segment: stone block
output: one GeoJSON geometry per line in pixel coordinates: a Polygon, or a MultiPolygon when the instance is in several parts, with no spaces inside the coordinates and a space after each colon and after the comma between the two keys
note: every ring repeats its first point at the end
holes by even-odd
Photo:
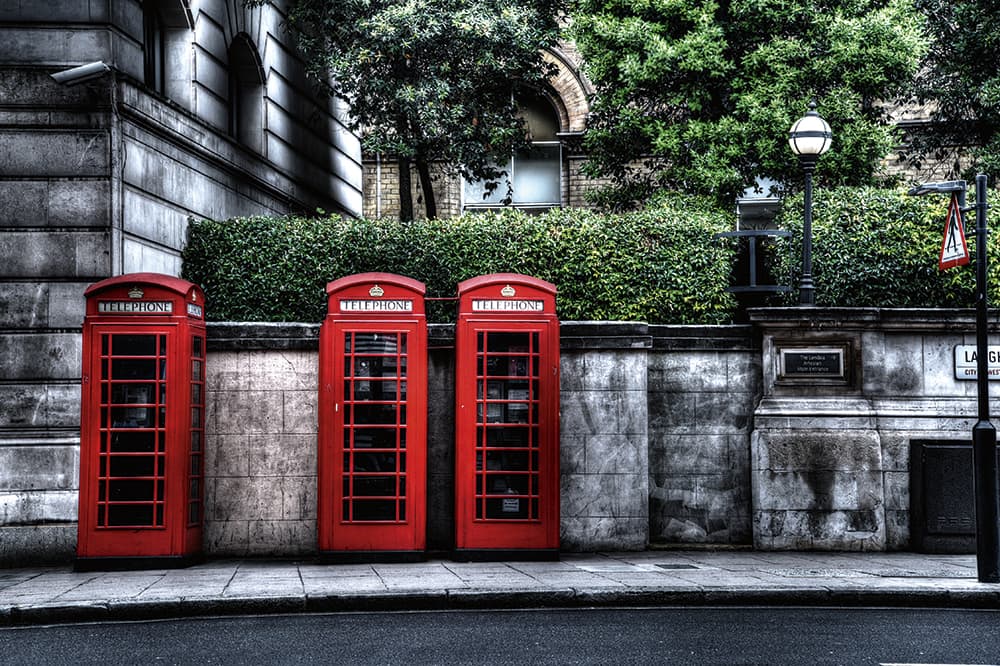
{"type": "Polygon", "coordinates": [[[207,391],[207,400],[208,420],[213,427],[209,431],[219,434],[248,434],[281,433],[283,422],[283,402],[281,393],[269,391],[207,391]]]}
{"type": "Polygon", "coordinates": [[[77,278],[98,279],[108,276],[110,267],[107,233],[73,232],[33,232],[0,232],[0,253],[5,259],[0,266],[0,277],[17,279],[32,278],[77,278]]]}
{"type": "Polygon", "coordinates": [[[563,392],[574,392],[581,391],[587,388],[585,381],[586,373],[586,354],[575,352],[563,351],[560,355],[560,390],[563,392]]]}
{"type": "Polygon", "coordinates": [[[0,527],[0,567],[35,567],[44,565],[70,562],[75,555],[77,540],[77,526],[74,522],[66,524],[36,525],[11,527],[0,527]]]}
{"type": "Polygon", "coordinates": [[[566,517],[644,517],[648,515],[648,480],[645,475],[631,474],[594,474],[576,475],[562,474],[561,479],[561,516],[566,517]]]}
{"type": "Polygon", "coordinates": [[[284,556],[300,555],[314,553],[317,549],[316,521],[262,520],[249,522],[249,540],[247,554],[253,555],[284,556]]]}
{"type": "Polygon", "coordinates": [[[908,470],[901,472],[886,472],[884,475],[884,485],[885,507],[887,512],[891,510],[900,511],[909,511],[910,503],[910,474],[908,470]]]}
{"type": "Polygon", "coordinates": [[[649,393],[648,398],[648,427],[650,433],[671,433],[678,432],[689,433],[696,422],[697,406],[697,398],[694,394],[684,393],[649,393]]]}
{"type": "Polygon", "coordinates": [[[599,517],[591,516],[567,516],[563,514],[560,525],[560,549],[571,552],[618,551],[635,551],[644,550],[648,543],[648,520],[644,517],[616,516],[599,517]]]}
{"type": "Polygon", "coordinates": [[[54,328],[81,328],[84,319],[86,303],[84,296],[84,292],[90,282],[79,282],[61,283],[48,283],[48,326],[54,328]]]}
{"type": "Polygon", "coordinates": [[[282,478],[281,497],[282,520],[302,520],[315,522],[317,515],[317,496],[318,492],[316,475],[299,477],[287,476],[282,478]]]}
{"type": "Polygon", "coordinates": [[[40,181],[15,180],[11,181],[0,181],[0,227],[40,227],[47,226],[48,208],[48,183],[40,181]]]}
{"type": "Polygon", "coordinates": [[[317,438],[315,433],[306,435],[283,433],[260,435],[256,434],[248,436],[249,461],[249,472],[251,476],[286,477],[310,476],[315,478],[317,474],[317,438]]]}
{"type": "Polygon", "coordinates": [[[131,188],[127,188],[124,197],[123,227],[126,232],[132,235],[175,250],[179,251],[184,247],[187,227],[187,212],[153,199],[131,188]]]}
{"type": "Polygon", "coordinates": [[[7,328],[44,328],[48,326],[49,301],[49,284],[38,282],[25,283],[21,282],[0,284],[0,326],[7,328]]]}
{"type": "Polygon", "coordinates": [[[215,434],[208,433],[206,437],[204,468],[205,479],[219,477],[248,477],[250,473],[250,435],[240,434],[241,435],[215,434]]]}
{"type": "Polygon", "coordinates": [[[209,393],[220,391],[237,391],[246,387],[250,373],[250,362],[251,354],[247,352],[217,351],[209,351],[206,360],[206,386],[209,393]]]}
{"type": "Polygon", "coordinates": [[[0,492],[0,524],[4,526],[70,522],[77,520],[79,499],[77,490],[53,490],[35,489],[16,492],[0,492]]]}
{"type": "Polygon", "coordinates": [[[752,439],[753,465],[754,470],[793,471],[869,471],[882,469],[882,448],[878,431],[838,431],[796,430],[790,429],[781,431],[756,431],[752,439]]]}
{"type": "Polygon", "coordinates": [[[60,227],[109,227],[111,222],[110,205],[110,182],[106,180],[59,180],[48,183],[47,211],[48,215],[48,225],[60,227]]]}
{"type": "Polygon", "coordinates": [[[597,435],[587,439],[585,443],[586,453],[584,473],[589,474],[625,474],[646,475],[648,462],[647,453],[648,447],[646,437],[639,435],[597,435]]]}
{"type": "Polygon", "coordinates": [[[674,434],[650,437],[649,464],[651,474],[719,474],[737,467],[748,472],[748,438],[744,436],[701,434],[683,435],[674,434]]]}
{"type": "Polygon", "coordinates": [[[860,471],[832,472],[828,471],[796,472],[777,472],[765,470],[752,473],[753,505],[755,509],[767,510],[791,509],[821,513],[835,511],[881,511],[884,507],[884,494],[882,473],[878,471],[860,471]]]}
{"type": "Polygon", "coordinates": [[[206,479],[206,488],[210,489],[206,502],[206,520],[217,521],[248,520],[259,520],[263,519],[280,520],[282,516],[282,479],[278,477],[222,477],[214,479],[206,479]]]}
{"type": "Polygon", "coordinates": [[[703,392],[720,391],[725,392],[733,390],[728,381],[728,354],[721,352],[698,352],[686,350],[682,353],[651,352],[650,375],[650,390],[661,392],[703,392]]]}
{"type": "Polygon", "coordinates": [[[846,551],[881,551],[886,548],[884,514],[878,511],[849,511],[821,512],[789,510],[753,511],[754,547],[761,550],[823,550],[846,551]]]}
{"type": "Polygon", "coordinates": [[[249,520],[222,521],[205,519],[203,533],[203,551],[210,556],[242,556],[249,553],[249,520]]]}
{"type": "Polygon", "coordinates": [[[308,351],[282,350],[266,352],[249,352],[249,374],[246,379],[246,387],[251,390],[292,391],[304,391],[318,394],[319,387],[318,370],[318,353],[308,351]]]}
{"type": "Polygon", "coordinates": [[[152,272],[173,275],[179,274],[181,269],[180,255],[179,251],[166,250],[161,247],[150,244],[126,235],[123,239],[123,269],[125,273],[136,272],[152,272]]]}
{"type": "Polygon", "coordinates": [[[572,435],[564,433],[560,433],[560,469],[562,474],[582,474],[586,472],[587,449],[587,443],[591,436],[589,435],[572,435]]]}
{"type": "Polygon", "coordinates": [[[29,333],[23,334],[0,336],[0,367],[4,367],[4,379],[28,382],[34,381],[77,380],[81,377],[82,357],[82,340],[80,334],[54,333],[29,333]]]}
{"type": "Polygon", "coordinates": [[[923,336],[923,355],[922,364],[924,376],[922,396],[943,396],[962,395],[964,391],[960,384],[973,385],[976,382],[960,382],[955,378],[954,357],[954,346],[961,343],[957,338],[953,339],[939,336],[923,336]]]}
{"type": "MultiPolygon", "coordinates": [[[[734,515],[745,515],[749,513],[750,499],[749,480],[742,474],[731,473],[727,474],[696,474],[654,477],[650,479],[649,508],[652,525],[661,527],[672,519],[688,520],[695,517],[702,522],[706,533],[719,529],[708,524],[708,520],[725,519],[734,515]]],[[[651,527],[652,533],[657,535],[659,527],[651,527]]]]}
{"type": "MultiPolygon", "coordinates": [[[[646,363],[646,350],[634,351],[629,350],[618,352],[590,351],[583,358],[583,374],[578,378],[578,382],[584,390],[603,391],[645,391],[647,374],[646,363]]],[[[578,366],[574,370],[579,371],[578,366]]]]}
{"type": "Polygon", "coordinates": [[[572,435],[621,434],[646,434],[647,426],[645,394],[638,392],[588,391],[584,392],[562,392],[560,398],[560,431],[572,435]]]}
{"type": "MultiPolygon", "coordinates": [[[[284,391],[279,395],[282,402],[282,420],[284,433],[311,434],[314,441],[318,429],[318,391],[314,388],[309,390],[284,391]]],[[[275,399],[279,399],[276,394],[275,399]]]]}
{"type": "Polygon", "coordinates": [[[883,394],[896,395],[919,395],[923,393],[924,387],[924,351],[923,344],[924,340],[921,335],[914,334],[910,335],[886,335],[886,345],[882,361],[884,372],[885,382],[881,388],[883,394]]]}
{"type": "Polygon", "coordinates": [[[63,177],[86,178],[108,177],[110,168],[110,154],[109,135],[106,130],[54,130],[34,131],[24,128],[16,130],[0,130],[0,175],[7,177],[63,177]]]}
{"type": "Polygon", "coordinates": [[[80,388],[78,384],[63,385],[59,384],[16,383],[8,385],[0,385],[0,405],[4,406],[0,414],[0,428],[15,430],[20,429],[61,429],[78,430],[80,421],[80,388]]]}
{"type": "Polygon", "coordinates": [[[910,511],[906,510],[887,510],[885,515],[886,525],[886,549],[892,551],[911,549],[910,511]]]}

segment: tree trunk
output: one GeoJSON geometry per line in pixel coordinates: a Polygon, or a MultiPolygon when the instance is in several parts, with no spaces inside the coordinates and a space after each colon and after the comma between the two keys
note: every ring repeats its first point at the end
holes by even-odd
{"type": "Polygon", "coordinates": [[[410,159],[407,157],[399,157],[397,161],[398,167],[399,203],[399,218],[401,222],[409,222],[413,220],[413,204],[412,197],[410,159]]]}
{"type": "Polygon", "coordinates": [[[436,219],[437,214],[435,196],[433,190],[429,166],[426,158],[417,158],[416,164],[425,205],[426,217],[429,220],[436,219]]]}

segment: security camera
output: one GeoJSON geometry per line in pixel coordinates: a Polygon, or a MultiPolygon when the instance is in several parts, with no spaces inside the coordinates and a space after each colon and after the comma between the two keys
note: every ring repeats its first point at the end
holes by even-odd
{"type": "Polygon", "coordinates": [[[103,75],[107,72],[112,71],[110,67],[102,61],[98,61],[51,74],[51,77],[58,83],[63,85],[72,86],[96,79],[103,75]]]}

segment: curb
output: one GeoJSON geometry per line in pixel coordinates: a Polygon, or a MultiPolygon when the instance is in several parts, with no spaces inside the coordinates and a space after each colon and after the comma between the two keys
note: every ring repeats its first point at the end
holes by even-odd
{"type": "Polygon", "coordinates": [[[337,594],[306,596],[260,596],[164,599],[153,601],[116,600],[18,606],[0,609],[0,627],[14,626],[119,621],[134,621],[226,616],[312,613],[559,608],[620,607],[801,606],[979,609],[1000,609],[1000,590],[850,590],[821,588],[799,589],[653,589],[613,590],[565,588],[561,589],[487,591],[452,589],[398,593],[337,594]]]}

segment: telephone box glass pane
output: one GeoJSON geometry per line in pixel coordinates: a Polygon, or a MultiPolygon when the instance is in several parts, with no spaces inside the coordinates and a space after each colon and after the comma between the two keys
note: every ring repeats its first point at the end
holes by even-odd
{"type": "Polygon", "coordinates": [[[476,520],[537,520],[538,486],[531,480],[537,476],[539,460],[536,452],[529,453],[537,444],[539,383],[538,376],[539,336],[538,332],[504,331],[482,331],[477,333],[477,378],[476,485],[476,520]]]}
{"type": "Polygon", "coordinates": [[[344,416],[343,521],[348,522],[380,521],[397,522],[405,520],[405,438],[407,418],[406,400],[407,334],[402,332],[345,332],[343,368],[345,372],[343,388],[344,416]]]}
{"type": "Polygon", "coordinates": [[[129,527],[163,527],[163,492],[165,472],[163,454],[165,431],[165,382],[156,381],[164,377],[166,364],[166,335],[136,334],[102,334],[101,385],[101,417],[102,439],[98,469],[98,528],[129,527]]]}
{"type": "MultiPolygon", "coordinates": [[[[203,487],[202,478],[202,443],[204,423],[204,361],[192,360],[190,392],[191,398],[190,427],[189,468],[188,526],[200,525],[203,487]]],[[[196,335],[192,340],[192,356],[196,359],[202,359],[204,355],[204,342],[202,337],[196,335]]]]}

